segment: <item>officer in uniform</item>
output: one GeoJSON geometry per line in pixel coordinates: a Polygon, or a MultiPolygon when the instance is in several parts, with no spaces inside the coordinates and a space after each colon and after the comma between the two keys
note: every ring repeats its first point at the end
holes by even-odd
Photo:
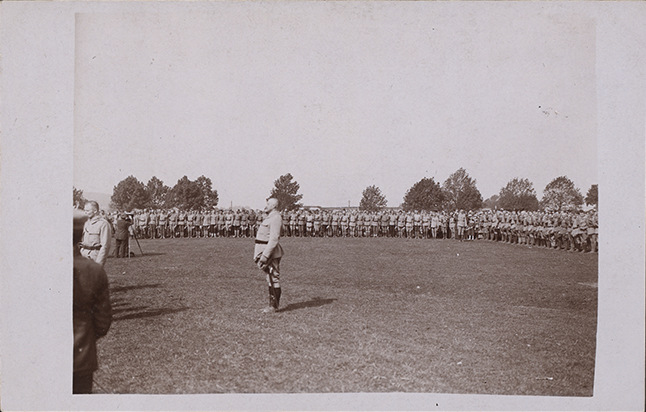
{"type": "Polygon", "coordinates": [[[397,222],[397,216],[394,211],[391,211],[389,218],[389,229],[388,236],[391,237],[395,237],[397,222]]]}
{"type": "Polygon", "coordinates": [[[240,232],[241,214],[240,210],[237,210],[233,215],[233,229],[234,237],[238,238],[239,236],[240,238],[240,232]]]}
{"type": "Polygon", "coordinates": [[[423,236],[423,230],[422,225],[423,215],[426,213],[423,211],[415,211],[413,218],[414,218],[413,223],[414,227],[413,232],[413,237],[417,239],[421,239],[423,236]]]}
{"type": "Polygon", "coordinates": [[[357,225],[356,220],[357,222],[357,217],[355,212],[351,212],[349,216],[349,218],[350,236],[355,237],[357,236],[357,225]]]}
{"type": "Polygon", "coordinates": [[[91,200],[85,203],[84,211],[88,218],[84,226],[82,241],[80,245],[82,256],[89,258],[100,264],[101,266],[105,265],[110,250],[112,238],[112,231],[111,226],[108,221],[100,216],[99,211],[99,206],[97,202],[91,200]]]}
{"type": "Polygon", "coordinates": [[[171,233],[172,234],[170,234],[172,238],[176,238],[177,236],[178,221],[179,217],[176,207],[175,210],[174,208],[169,216],[169,225],[171,233]]]}
{"type": "Polygon", "coordinates": [[[331,237],[338,237],[339,235],[338,230],[339,232],[339,223],[340,217],[339,212],[335,210],[332,214],[331,223],[332,233],[331,237]]]}
{"type": "Polygon", "coordinates": [[[458,214],[457,221],[457,237],[460,241],[464,241],[465,228],[467,224],[466,219],[467,221],[467,218],[466,213],[462,210],[460,210],[458,214]]]}
{"type": "Polygon", "coordinates": [[[322,235],[321,228],[321,213],[320,211],[316,211],[313,217],[313,230],[314,236],[318,237],[322,235]]]}
{"type": "Polygon", "coordinates": [[[262,311],[266,313],[273,313],[278,309],[280,300],[281,292],[279,265],[283,253],[283,249],[279,243],[280,233],[282,225],[282,220],[280,212],[278,210],[278,200],[275,198],[269,198],[266,203],[265,212],[267,214],[259,228],[255,239],[254,260],[259,269],[265,272],[269,290],[269,306],[262,311]]]}
{"type": "Polygon", "coordinates": [[[387,237],[388,235],[388,228],[389,224],[390,216],[387,212],[383,212],[381,216],[381,236],[383,237],[387,237]]]}
{"type": "Polygon", "coordinates": [[[139,223],[138,227],[140,231],[139,236],[142,237],[147,237],[148,233],[148,226],[150,215],[149,217],[148,209],[144,209],[142,213],[142,214],[139,215],[139,223]]]}
{"type": "Polygon", "coordinates": [[[110,301],[108,279],[105,271],[102,266],[95,262],[82,256],[78,245],[85,232],[84,228],[87,218],[81,211],[75,211],[73,221],[73,363],[73,394],[88,394],[92,392],[93,380],[93,373],[98,369],[96,340],[107,334],[112,321],[112,310],[110,301]]]}
{"type": "Polygon", "coordinates": [[[298,215],[298,227],[299,237],[305,237],[306,235],[306,216],[305,211],[301,210],[298,215]]]}
{"type": "Polygon", "coordinates": [[[178,225],[180,233],[180,237],[184,238],[185,236],[185,229],[187,216],[184,210],[180,210],[178,216],[178,225]]]}
{"type": "Polygon", "coordinates": [[[232,210],[229,210],[226,215],[225,225],[225,229],[226,237],[230,237],[234,219],[233,212],[232,210]]]}
{"type": "Polygon", "coordinates": [[[241,212],[240,219],[240,228],[241,237],[248,237],[248,219],[247,212],[248,211],[244,210],[241,212]]]}
{"type": "Polygon", "coordinates": [[[591,210],[588,214],[586,218],[587,234],[590,240],[590,248],[589,252],[593,253],[596,252],[597,246],[598,221],[597,217],[596,210],[591,210]]]}
{"type": "Polygon", "coordinates": [[[163,238],[165,239],[166,237],[167,224],[168,216],[167,212],[165,210],[161,210],[159,214],[158,222],[158,226],[159,232],[158,237],[163,238]]]}
{"type": "MultiPolygon", "coordinates": [[[[256,231],[256,222],[257,218],[255,213],[253,209],[251,209],[248,217],[249,233],[249,237],[254,237],[255,239],[256,231]]],[[[283,225],[283,230],[285,230],[285,225],[283,225]]]]}
{"type": "Polygon", "coordinates": [[[191,209],[186,215],[186,228],[187,237],[189,238],[194,237],[194,232],[195,212],[191,209]]]}
{"type": "Polygon", "coordinates": [[[218,237],[225,237],[226,218],[225,213],[224,211],[219,211],[218,214],[218,237]]]}
{"type": "Polygon", "coordinates": [[[314,217],[311,211],[307,211],[306,214],[306,232],[307,236],[311,237],[315,236],[314,235],[313,229],[314,217]]]}

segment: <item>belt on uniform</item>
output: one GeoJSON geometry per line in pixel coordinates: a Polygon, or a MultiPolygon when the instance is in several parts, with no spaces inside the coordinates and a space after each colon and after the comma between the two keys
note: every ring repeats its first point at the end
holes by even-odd
{"type": "Polygon", "coordinates": [[[268,241],[266,241],[255,239],[255,244],[268,244],[268,241]]]}
{"type": "Polygon", "coordinates": [[[91,250],[99,250],[101,249],[101,245],[93,246],[91,246],[80,244],[80,247],[84,249],[91,250]]]}

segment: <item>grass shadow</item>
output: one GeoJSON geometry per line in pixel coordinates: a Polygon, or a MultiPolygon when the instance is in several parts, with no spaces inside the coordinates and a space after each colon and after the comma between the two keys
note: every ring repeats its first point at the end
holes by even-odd
{"type": "MultiPolygon", "coordinates": [[[[134,258],[142,257],[155,256],[166,255],[166,253],[154,252],[146,252],[142,255],[140,251],[136,252],[132,251],[130,252],[130,256],[129,258],[134,258]]],[[[127,256],[125,259],[129,259],[128,258],[127,256]]]]}
{"type": "Polygon", "coordinates": [[[147,308],[146,306],[131,307],[127,307],[127,305],[121,304],[120,303],[116,305],[112,305],[113,309],[112,311],[113,315],[113,316],[119,313],[126,312],[138,311],[143,310],[147,308]],[[126,306],[122,308],[121,306],[126,306]],[[116,306],[117,308],[114,307],[116,306]]]}
{"type": "Polygon", "coordinates": [[[114,293],[123,292],[131,290],[150,288],[157,288],[161,286],[161,284],[157,283],[159,284],[145,284],[141,285],[121,286],[117,286],[110,288],[110,293],[114,293]]]}
{"type": "Polygon", "coordinates": [[[286,312],[294,310],[302,309],[306,308],[317,307],[333,303],[336,299],[324,299],[319,297],[315,297],[307,301],[290,304],[283,308],[278,310],[277,312],[286,312]]]}
{"type": "Polygon", "coordinates": [[[165,309],[147,310],[139,312],[121,316],[114,316],[113,321],[127,320],[132,319],[139,319],[143,318],[160,316],[170,314],[186,311],[191,308],[185,307],[180,308],[172,309],[165,309]]]}

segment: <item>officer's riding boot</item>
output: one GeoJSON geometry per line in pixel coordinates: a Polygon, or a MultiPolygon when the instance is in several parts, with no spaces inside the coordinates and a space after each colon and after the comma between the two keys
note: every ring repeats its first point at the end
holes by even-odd
{"type": "Polygon", "coordinates": [[[271,307],[275,307],[275,299],[272,288],[271,286],[268,287],[269,295],[269,306],[271,307]]]}
{"type": "Polygon", "coordinates": [[[269,306],[265,309],[263,310],[265,313],[274,312],[277,306],[276,304],[276,300],[273,293],[272,292],[272,287],[270,286],[268,287],[269,295],[269,306]]]}
{"type": "Polygon", "coordinates": [[[275,303],[274,308],[277,309],[279,308],[280,299],[281,295],[281,288],[279,287],[275,288],[274,287],[275,297],[275,303]]]}

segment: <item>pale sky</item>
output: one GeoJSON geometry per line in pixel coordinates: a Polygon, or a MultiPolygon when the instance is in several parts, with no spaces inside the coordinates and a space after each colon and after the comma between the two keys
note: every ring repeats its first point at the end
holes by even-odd
{"type": "Polygon", "coordinates": [[[378,185],[392,207],[400,204],[407,189],[426,176],[440,183],[459,168],[464,166],[485,199],[496,193],[514,176],[532,181],[540,199],[543,187],[556,177],[566,174],[585,195],[591,184],[597,184],[597,161],[595,53],[595,23],[591,19],[543,13],[537,7],[516,7],[494,14],[478,13],[476,8],[445,7],[423,2],[309,2],[295,6],[291,3],[212,3],[193,13],[81,14],[76,15],[76,36],[74,186],[87,192],[111,193],[115,184],[132,174],[145,184],[154,174],[171,187],[185,174],[192,180],[201,175],[209,176],[219,194],[221,208],[232,204],[261,208],[275,181],[282,174],[291,173],[300,185],[304,205],[334,206],[357,205],[366,186],[378,185]]]}

